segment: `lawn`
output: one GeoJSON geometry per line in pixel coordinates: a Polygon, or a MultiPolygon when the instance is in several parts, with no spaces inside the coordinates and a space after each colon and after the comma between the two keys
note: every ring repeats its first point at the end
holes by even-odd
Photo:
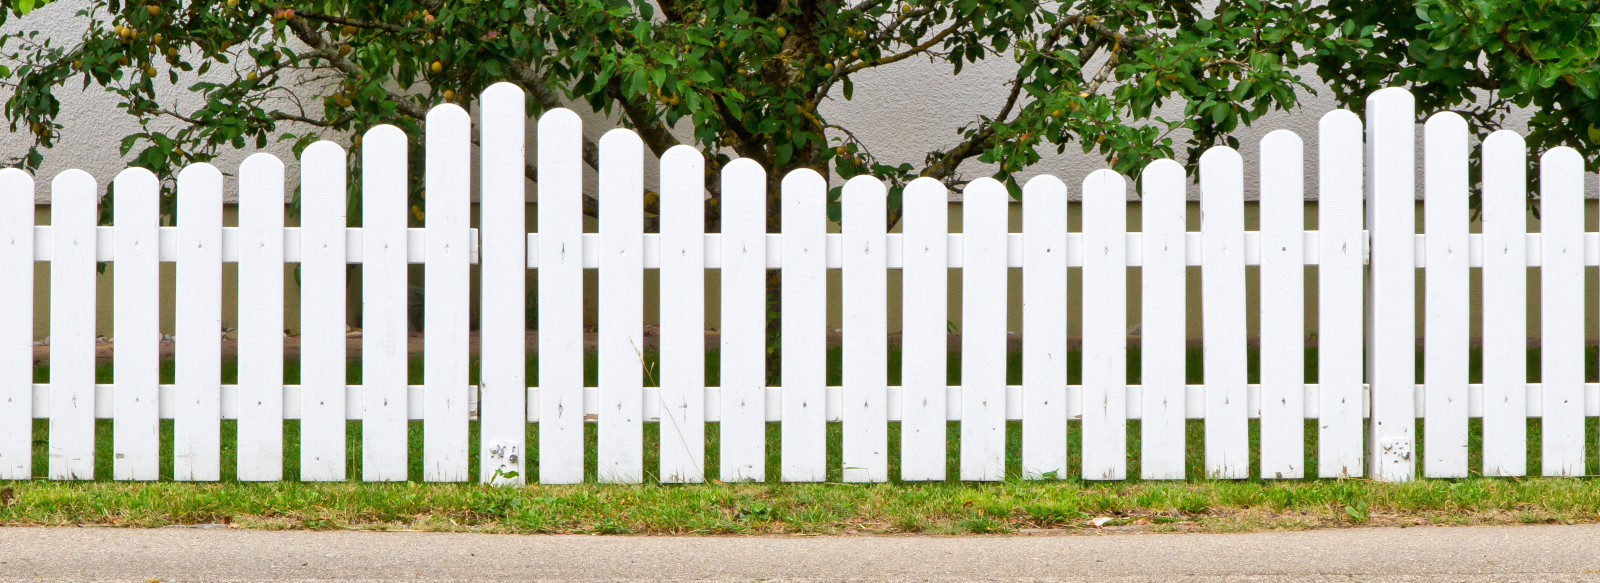
{"type": "MultiPolygon", "coordinates": [[[[829,484],[779,484],[778,423],[769,424],[766,484],[659,485],[655,480],[656,423],[645,429],[646,485],[630,486],[588,484],[499,489],[470,484],[421,484],[421,422],[411,424],[411,482],[398,484],[298,483],[298,421],[285,421],[285,482],[258,484],[234,482],[234,422],[223,421],[223,482],[212,484],[110,482],[111,421],[97,421],[97,482],[0,482],[15,493],[0,508],[0,524],[94,524],[148,526],[222,522],[262,528],[365,528],[531,532],[660,533],[1003,532],[1035,528],[1096,528],[1227,531],[1357,524],[1463,524],[1600,520],[1600,483],[1585,479],[1507,479],[1421,480],[1403,485],[1358,480],[1218,481],[1203,479],[1203,422],[1189,421],[1189,482],[1088,482],[1077,479],[1076,455],[1068,479],[1049,481],[1020,480],[1020,422],[1008,423],[1008,480],[994,483],[937,483],[839,484],[839,424],[829,424],[829,484]]],[[[360,476],[360,422],[348,423],[349,476],[360,476]]],[[[1588,419],[1587,474],[1600,474],[1596,419],[1588,419]]],[[[1528,475],[1540,473],[1539,420],[1530,419],[1528,475]]],[[[46,465],[46,421],[35,420],[35,473],[42,474],[46,465]]],[[[707,476],[718,476],[718,425],[707,424],[707,476]]],[[[1139,424],[1128,422],[1129,476],[1138,476],[1139,424]]],[[[949,424],[948,475],[957,476],[959,425],[949,424]]],[[[162,422],[163,476],[171,476],[171,421],[162,422]]],[[[889,424],[890,476],[898,476],[898,423],[889,424]]],[[[528,425],[530,479],[537,480],[537,424],[528,425]]],[[[1316,426],[1306,422],[1308,475],[1315,475],[1316,426]]],[[[587,476],[595,477],[595,424],[588,424],[587,476]]],[[[1471,459],[1478,460],[1481,449],[1479,422],[1472,421],[1471,459]]],[[[1189,354],[1190,383],[1201,381],[1198,350],[1189,354]]],[[[838,349],[829,352],[829,384],[838,384],[838,349]]],[[[717,353],[707,354],[708,385],[717,385],[717,353]]],[[[1019,384],[1020,355],[1012,354],[1008,382],[1019,384]]],[[[1138,351],[1129,351],[1130,383],[1138,383],[1138,351]]],[[[1315,382],[1315,349],[1307,349],[1307,382],[1315,382]]],[[[898,384],[899,354],[890,353],[890,384],[898,384]]],[[[1529,352],[1530,383],[1538,380],[1538,351],[1529,352]]],[[[286,383],[298,383],[298,362],[286,362],[286,383]]],[[[1069,423],[1069,451],[1077,451],[1079,427],[1069,423]]],[[[950,383],[959,379],[959,354],[951,354],[950,383]]],[[[422,362],[411,362],[411,382],[420,384],[422,362]]],[[[350,383],[360,383],[360,366],[351,363],[350,383]]],[[[588,384],[594,385],[594,356],[588,356],[588,384]]],[[[232,363],[224,365],[224,383],[234,382],[232,363]]],[[[536,378],[537,358],[529,357],[529,379],[536,378]]],[[[1590,347],[1588,371],[1594,375],[1596,351],[1590,347]]],[[[111,382],[109,366],[103,366],[98,382],[111,382]]],[[[40,366],[35,380],[45,383],[49,370],[40,366]]],[[[1252,421],[1252,451],[1258,451],[1258,433],[1252,421]]],[[[171,363],[163,364],[163,382],[170,382],[171,363]]],[[[1472,379],[1477,381],[1478,355],[1473,354],[1472,379]]],[[[470,475],[476,475],[476,445],[470,475]]],[[[1252,352],[1251,383],[1257,369],[1252,352]]],[[[647,366],[657,355],[646,353],[647,366]]]]}

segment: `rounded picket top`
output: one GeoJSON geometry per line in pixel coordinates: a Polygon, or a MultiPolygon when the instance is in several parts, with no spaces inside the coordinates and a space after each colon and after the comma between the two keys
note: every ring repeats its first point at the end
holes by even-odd
{"type": "Polygon", "coordinates": [[[35,185],[32,175],[24,170],[12,167],[0,169],[0,198],[6,198],[14,196],[25,197],[30,205],[33,201],[35,185]],[[16,195],[9,194],[13,192],[21,193],[16,195]]]}
{"type": "Polygon", "coordinates": [[[1369,112],[1379,109],[1402,107],[1407,111],[1415,110],[1415,98],[1408,90],[1402,87],[1388,87],[1369,94],[1366,107],[1369,112]]]}
{"type": "Polygon", "coordinates": [[[661,156],[660,160],[662,166],[673,164],[689,164],[697,162],[703,163],[704,157],[699,150],[691,146],[685,145],[678,145],[670,148],[661,156]]]}
{"type": "Polygon", "coordinates": [[[69,169],[58,173],[51,181],[52,197],[52,203],[56,202],[60,194],[66,194],[70,196],[80,196],[86,191],[90,197],[96,196],[96,181],[88,172],[78,169],[69,169]]]}
{"type": "Polygon", "coordinates": [[[1351,111],[1344,109],[1335,109],[1323,115],[1319,121],[1319,133],[1325,142],[1330,136],[1330,132],[1341,136],[1353,131],[1358,135],[1362,132],[1363,124],[1361,118],[1351,111]]]}
{"type": "Polygon", "coordinates": [[[112,182],[115,186],[116,196],[114,203],[119,207],[126,205],[138,206],[145,205],[155,205],[159,199],[160,186],[158,177],[148,169],[140,167],[129,167],[118,173],[112,182]]]}
{"type": "Polygon", "coordinates": [[[868,175],[859,175],[848,180],[842,189],[841,202],[848,204],[866,204],[870,203],[881,204],[886,200],[886,189],[881,179],[868,175]]]}
{"type": "Polygon", "coordinates": [[[935,178],[923,176],[913,180],[905,188],[903,198],[909,204],[912,200],[920,201],[927,199],[937,199],[940,203],[948,202],[949,192],[944,183],[935,178]]]}
{"type": "Polygon", "coordinates": [[[970,182],[963,190],[963,204],[992,204],[996,202],[1005,202],[1009,197],[1008,191],[1004,184],[991,177],[983,177],[970,182]]]}
{"type": "Polygon", "coordinates": [[[599,140],[598,144],[602,151],[617,148],[634,148],[639,149],[642,155],[643,143],[637,134],[631,130],[620,128],[608,131],[599,140]]]}
{"type": "MultiPolygon", "coordinates": [[[[1082,186],[1084,200],[1086,201],[1092,196],[1105,196],[1114,194],[1125,202],[1127,189],[1126,180],[1120,173],[1109,169],[1101,169],[1093,172],[1084,179],[1082,186]]],[[[1038,178],[1029,181],[1028,186],[1032,186],[1038,178]]],[[[1027,187],[1025,186],[1023,195],[1027,195],[1027,187]]]]}
{"type": "Polygon", "coordinates": [[[431,127],[437,123],[459,123],[470,124],[470,115],[461,106],[451,103],[443,103],[430,109],[426,117],[427,124],[431,127]]]}
{"type": "Polygon", "coordinates": [[[1540,159],[1541,167],[1552,166],[1565,171],[1574,169],[1581,174],[1584,162],[1583,157],[1573,148],[1566,146],[1561,146],[1551,149],[1542,155],[1540,159]]]}
{"type": "Polygon", "coordinates": [[[209,163],[194,163],[182,169],[177,176],[179,214],[180,222],[184,208],[199,205],[221,204],[223,176],[221,172],[209,163]]]}
{"type": "Polygon", "coordinates": [[[480,105],[491,102],[513,102],[520,107],[525,103],[525,93],[518,85],[503,81],[492,84],[480,94],[480,105]]]}
{"type": "Polygon", "coordinates": [[[300,164],[304,165],[315,160],[320,163],[333,160],[342,164],[347,156],[347,152],[342,146],[335,142],[327,140],[320,140],[308,146],[302,151],[300,164]]]}
{"type": "MultiPolygon", "coordinates": [[[[1022,199],[1025,209],[1030,200],[1044,200],[1058,198],[1066,199],[1068,190],[1064,182],[1054,175],[1044,174],[1032,178],[1025,183],[1022,189],[1022,199]]],[[[1095,172],[1105,172],[1105,170],[1095,172]]]]}
{"type": "Polygon", "coordinates": [[[1186,198],[1186,188],[1185,184],[1186,172],[1182,165],[1171,159],[1159,159],[1147,165],[1139,175],[1140,195],[1141,200],[1148,202],[1166,199],[1175,196],[1181,199],[1186,198]]]}
{"type": "MultiPolygon", "coordinates": [[[[800,168],[787,173],[780,184],[782,200],[810,208],[814,205],[821,206],[826,196],[827,188],[827,181],[817,172],[809,168],[800,168]]],[[[789,215],[784,213],[785,221],[789,215]]]]}
{"type": "Polygon", "coordinates": [[[730,161],[721,172],[723,184],[727,184],[733,181],[744,181],[764,185],[766,180],[766,170],[757,162],[748,158],[741,158],[730,161]]]}
{"type": "Polygon", "coordinates": [[[1468,130],[1467,123],[1463,117],[1452,111],[1441,111],[1430,116],[1424,125],[1429,135],[1443,131],[1465,135],[1468,130]]]}
{"type": "Polygon", "coordinates": [[[1274,149],[1288,149],[1292,148],[1295,152],[1303,149],[1303,141],[1300,136],[1294,132],[1286,129],[1279,129],[1268,133],[1260,142],[1261,151],[1265,152],[1274,149]]]}
{"type": "Polygon", "coordinates": [[[542,134],[546,132],[581,132],[582,124],[581,118],[572,110],[565,108],[554,108],[546,111],[538,120],[538,131],[542,134]]]}
{"type": "Polygon", "coordinates": [[[250,155],[240,164],[240,176],[242,177],[248,174],[273,172],[282,173],[285,166],[283,162],[273,154],[263,152],[250,155]]]}
{"type": "Polygon", "coordinates": [[[1237,165],[1242,171],[1242,156],[1233,148],[1226,146],[1214,146],[1205,151],[1200,158],[1201,177],[1204,178],[1205,171],[1209,166],[1222,169],[1237,165]]]}
{"type": "MultiPolygon", "coordinates": [[[[1511,130],[1499,130],[1492,133],[1482,141],[1482,155],[1486,163],[1491,162],[1493,158],[1514,156],[1519,159],[1526,155],[1525,139],[1518,133],[1511,130]]],[[[1485,169],[1489,168],[1486,164],[1485,169]]]]}

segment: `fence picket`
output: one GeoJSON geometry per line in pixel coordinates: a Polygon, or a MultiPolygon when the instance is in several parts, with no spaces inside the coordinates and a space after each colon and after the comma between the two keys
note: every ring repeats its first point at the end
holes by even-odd
{"type": "Polygon", "coordinates": [[[538,202],[539,264],[537,276],[539,365],[537,382],[539,387],[539,482],[546,484],[570,484],[584,481],[584,438],[583,403],[584,381],[583,328],[582,208],[583,202],[582,123],[572,110],[558,108],[546,112],[538,122],[538,202]]]}
{"type": "Polygon", "coordinates": [[[1367,377],[1370,387],[1367,449],[1372,478],[1387,481],[1409,481],[1414,475],[1416,339],[1415,334],[1415,156],[1414,97],[1403,88],[1392,87],[1370,94],[1366,104],[1367,220],[1372,251],[1368,269],[1371,277],[1368,295],[1367,377]]]}
{"type": "Polygon", "coordinates": [[[0,320],[0,480],[32,480],[33,420],[33,355],[34,243],[34,180],[21,168],[0,169],[0,243],[0,280],[8,283],[0,288],[0,304],[8,307],[11,315],[0,320]]]}
{"type": "Polygon", "coordinates": [[[1202,251],[1203,255],[1202,282],[1203,361],[1205,393],[1205,465],[1207,476],[1216,479],[1243,479],[1249,477],[1249,452],[1247,414],[1247,363],[1246,346],[1242,159],[1236,151],[1223,145],[1206,150],[1200,161],[1202,251]]]}
{"type": "Polygon", "coordinates": [[[1336,110],[1324,115],[1319,122],[1319,161],[1318,358],[1318,475],[1325,478],[1364,476],[1363,428],[1364,295],[1363,179],[1362,121],[1348,110],[1336,110]]]}
{"type": "Polygon", "coordinates": [[[237,476],[240,481],[277,481],[283,478],[283,467],[284,209],[284,164],[271,154],[259,153],[247,158],[239,168],[239,207],[240,247],[238,263],[238,305],[247,308],[238,311],[238,370],[237,476]]]}
{"type": "Polygon", "coordinates": [[[1098,170],[1085,179],[1083,186],[1083,287],[1084,293],[1082,374],[1083,396],[1082,415],[1083,442],[1082,475],[1085,480],[1121,480],[1126,478],[1126,325],[1126,272],[1126,184],[1121,175],[1111,170],[1098,170]]]}
{"type": "Polygon", "coordinates": [[[1429,478],[1463,478],[1468,476],[1468,414],[1469,296],[1470,290],[1468,240],[1468,127],[1464,119],[1454,112],[1442,112],[1430,117],[1425,126],[1425,181],[1424,228],[1426,235],[1424,354],[1425,414],[1423,442],[1426,446],[1423,472],[1429,478]]]}
{"type": "Polygon", "coordinates": [[[95,251],[98,189],[93,178],[82,170],[67,170],[52,180],[52,254],[50,286],[51,402],[49,429],[49,474],[52,480],[92,480],[94,476],[94,386],[96,278],[95,251]]]}
{"type": "Polygon", "coordinates": [[[1304,476],[1305,373],[1304,292],[1304,249],[1303,142],[1295,133],[1278,129],[1261,140],[1260,157],[1260,361],[1261,400],[1260,423],[1261,476],[1265,479],[1298,479],[1304,476]]]}
{"type": "Polygon", "coordinates": [[[722,171],[723,196],[721,302],[721,443],[720,472],[722,481],[765,481],[766,293],[766,173],[756,161],[744,158],[729,163],[722,171]]]}
{"type": "Polygon", "coordinates": [[[705,313],[704,226],[705,190],[704,157],[691,146],[674,146],[661,157],[661,202],[660,329],[659,428],[660,458],[659,479],[664,483],[699,483],[705,480],[704,432],[705,344],[705,313]]]}
{"type": "Polygon", "coordinates": [[[902,371],[901,480],[943,481],[946,476],[948,319],[948,189],[935,178],[921,177],[907,185],[903,197],[904,216],[902,223],[904,242],[902,285],[902,371]]]}
{"type": "Polygon", "coordinates": [[[485,89],[479,101],[481,156],[480,226],[482,245],[480,253],[480,330],[481,344],[479,386],[480,448],[480,482],[518,486],[525,483],[527,406],[526,285],[527,250],[526,239],[526,179],[524,174],[526,118],[524,92],[514,84],[502,82],[485,89]]]}
{"type": "Polygon", "coordinates": [[[1186,179],[1184,167],[1172,160],[1163,158],[1147,166],[1140,177],[1142,188],[1142,292],[1140,345],[1142,402],[1140,467],[1142,478],[1150,480],[1185,479],[1186,409],[1186,236],[1186,179]]]}
{"type": "Polygon", "coordinates": [[[1483,474],[1487,476],[1522,476],[1526,470],[1526,301],[1525,148],[1522,136],[1508,130],[1491,133],[1482,143],[1483,193],[1482,213],[1483,253],[1482,279],[1483,283],[1483,474]]]}
{"type": "Polygon", "coordinates": [[[176,408],[174,424],[174,478],[179,481],[215,481],[220,479],[221,337],[222,197],[223,177],[212,165],[200,163],[185,167],[178,176],[178,228],[179,246],[176,271],[175,346],[175,376],[176,408]]]}
{"type": "Polygon", "coordinates": [[[433,108],[427,116],[426,167],[424,208],[426,257],[424,327],[424,376],[423,479],[428,482],[458,482],[468,480],[468,411],[469,305],[471,118],[464,109],[450,103],[433,108]]]}
{"type": "Polygon", "coordinates": [[[301,243],[301,381],[300,464],[302,481],[342,481],[346,479],[347,412],[346,407],[346,230],[347,226],[346,153],[336,142],[319,141],[306,148],[301,157],[302,238],[301,243]]]}
{"type": "Polygon", "coordinates": [[[643,197],[642,176],[643,144],[632,131],[618,129],[607,132],[600,141],[600,214],[598,374],[599,408],[598,477],[601,482],[636,483],[641,482],[643,466],[642,451],[643,338],[642,213],[643,197]]]}
{"type": "Polygon", "coordinates": [[[408,477],[408,333],[407,212],[407,137],[400,129],[389,125],[379,125],[367,131],[362,144],[363,303],[362,368],[363,420],[362,429],[363,481],[405,481],[408,477]]]}
{"type": "Polygon", "coordinates": [[[826,275],[827,181],[810,168],[791,171],[783,180],[781,228],[783,240],[781,346],[782,411],[781,436],[781,480],[791,482],[820,482],[826,480],[826,275]]]}
{"type": "MultiPolygon", "coordinates": [[[[1067,301],[1067,187],[1054,176],[1042,175],[1028,181],[1023,189],[1023,256],[1022,301],[1025,341],[1022,347],[1023,422],[1022,427],[1022,471],[1024,479],[1067,478],[1067,301]]],[[[1092,299],[1085,286],[1085,301],[1104,300],[1101,296],[1092,299]]],[[[1088,460],[1090,446],[1086,439],[1084,457],[1088,460]]],[[[1090,187],[1085,182],[1085,202],[1090,187]]],[[[1084,225],[1088,228],[1090,219],[1086,217],[1084,225]]],[[[1086,393],[1084,403],[1091,401],[1086,393]]]]}
{"type": "Polygon", "coordinates": [[[1580,476],[1585,474],[1584,380],[1585,341],[1582,318],[1574,316],[1584,310],[1584,164],[1582,156],[1568,146],[1548,150],[1540,159],[1541,239],[1541,303],[1542,463],[1542,474],[1549,476],[1580,476]]]}
{"type": "Polygon", "coordinates": [[[155,480],[159,478],[159,274],[158,237],[160,184],[154,174],[144,168],[130,168],[119,173],[114,182],[113,221],[115,228],[113,318],[114,339],[113,376],[115,380],[113,438],[113,477],[117,480],[155,480]]]}
{"type": "Polygon", "coordinates": [[[1006,313],[1007,284],[1006,248],[1009,195],[1004,185],[990,178],[979,178],[964,189],[962,253],[963,277],[962,305],[963,321],[962,326],[960,479],[964,481],[996,481],[1005,477],[1006,313]]]}
{"type": "Polygon", "coordinates": [[[843,387],[842,444],[843,482],[879,482],[887,480],[887,296],[886,192],[883,183],[871,176],[858,176],[845,183],[842,194],[843,267],[842,282],[843,336],[842,341],[843,387]]]}

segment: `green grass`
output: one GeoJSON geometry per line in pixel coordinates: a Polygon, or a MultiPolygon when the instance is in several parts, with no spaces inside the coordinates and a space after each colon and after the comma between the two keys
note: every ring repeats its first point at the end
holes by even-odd
{"type": "MultiPolygon", "coordinates": [[[[645,427],[646,485],[531,486],[521,489],[493,489],[473,484],[421,484],[421,422],[410,424],[410,484],[298,483],[298,421],[285,421],[285,482],[253,484],[234,481],[234,422],[223,421],[222,484],[171,483],[172,424],[161,422],[162,482],[151,483],[111,482],[111,420],[97,421],[96,482],[0,482],[16,492],[15,504],[0,506],[0,524],[114,524],[147,526],[222,521],[267,528],[408,528],[526,532],[705,532],[1002,532],[1022,528],[1079,527],[1096,515],[1149,530],[1243,530],[1326,526],[1334,524],[1462,524],[1600,520],[1600,484],[1587,479],[1510,479],[1420,480],[1407,484],[1383,484],[1360,480],[1207,480],[1203,471],[1203,422],[1188,422],[1188,483],[1129,481],[1107,483],[1078,480],[1079,425],[1069,422],[1069,473],[1063,481],[1020,480],[1020,422],[1008,422],[1007,481],[994,483],[899,483],[899,423],[889,423],[890,484],[779,484],[779,424],[767,424],[767,484],[658,485],[658,423],[645,427]]],[[[360,477],[360,421],[347,424],[348,477],[360,477]]],[[[1593,418],[1587,420],[1587,474],[1600,474],[1600,432],[1593,418]]],[[[829,482],[840,480],[840,425],[831,422],[828,427],[829,482]]],[[[1539,420],[1528,421],[1528,476],[1540,474],[1539,420]]],[[[47,461],[47,421],[35,420],[35,472],[43,475],[47,461]]],[[[707,477],[718,476],[718,425],[707,423],[707,477]]],[[[1138,476],[1139,424],[1128,422],[1129,476],[1138,476]]],[[[948,427],[948,476],[958,475],[959,424],[948,427]]],[[[1316,476],[1316,424],[1306,422],[1307,475],[1316,476]]],[[[596,425],[587,423],[586,476],[595,481],[596,425]]],[[[537,424],[528,425],[530,481],[537,481],[537,424]]],[[[1251,421],[1252,476],[1259,474],[1259,430],[1251,421]]],[[[1481,458],[1481,424],[1471,423],[1470,459],[1481,458]]],[[[1188,361],[1189,383],[1201,382],[1200,353],[1192,349],[1188,361]]],[[[718,354],[707,354],[707,385],[717,386],[718,354]]],[[[1020,384],[1020,355],[1010,355],[1007,383],[1020,384]]],[[[839,383],[839,351],[829,351],[829,384],[839,383]]],[[[477,476],[477,423],[471,423],[471,475],[477,476]]],[[[899,384],[899,353],[889,354],[890,384],[899,384]]],[[[1129,383],[1138,383],[1139,353],[1129,353],[1129,383]]],[[[1315,382],[1316,350],[1307,349],[1307,382],[1315,382]]],[[[959,383],[959,354],[950,355],[949,382],[959,383]]],[[[1538,350],[1529,351],[1530,382],[1538,381],[1538,350]]],[[[298,362],[285,362],[286,383],[298,383],[298,362]]],[[[595,356],[586,356],[587,385],[595,385],[595,356]]],[[[1069,354],[1070,383],[1077,383],[1077,353],[1069,354]]],[[[421,383],[421,361],[410,363],[411,383],[421,383]]],[[[1471,379],[1478,381],[1480,355],[1473,353],[1471,379]]],[[[236,369],[225,362],[224,383],[233,383],[236,369]]],[[[359,363],[351,363],[350,383],[360,383],[359,363]]],[[[1595,374],[1596,350],[1590,347],[1587,370],[1595,374]]],[[[645,354],[647,370],[656,370],[656,352],[645,354]]],[[[171,382],[171,362],[162,364],[163,382],[171,382]]],[[[1256,382],[1257,355],[1251,351],[1251,382],[1256,382]]],[[[109,366],[102,366],[98,382],[111,382],[109,366]]],[[[537,359],[528,362],[529,379],[536,379],[537,359]]],[[[39,367],[36,382],[47,382],[48,369],[39,367]]]]}

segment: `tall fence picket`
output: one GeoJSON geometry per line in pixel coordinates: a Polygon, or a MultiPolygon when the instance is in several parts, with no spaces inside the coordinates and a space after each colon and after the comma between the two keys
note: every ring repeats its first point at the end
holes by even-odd
{"type": "Polygon", "coordinates": [[[274,156],[262,153],[253,155],[244,161],[239,170],[239,202],[240,250],[238,260],[238,305],[242,307],[238,316],[238,370],[237,478],[242,481],[279,481],[283,476],[284,236],[284,164],[274,156]]]}
{"type": "Polygon", "coordinates": [[[584,480],[584,384],[583,315],[581,310],[583,291],[583,190],[582,127],[580,118],[569,109],[552,109],[539,119],[538,130],[538,239],[539,367],[538,371],[539,481],[546,484],[574,484],[584,480]]]}
{"type": "Polygon", "coordinates": [[[147,169],[131,167],[119,173],[114,182],[113,221],[116,230],[113,273],[113,328],[116,334],[112,367],[115,384],[113,435],[113,478],[119,480],[157,480],[159,476],[159,341],[159,251],[158,234],[160,185],[156,176],[147,169]]]}
{"type": "Polygon", "coordinates": [[[1207,476],[1216,479],[1243,479],[1249,477],[1249,453],[1247,414],[1247,361],[1246,346],[1242,159],[1234,149],[1221,146],[1208,149],[1200,159],[1202,268],[1203,369],[1205,389],[1205,469],[1207,476]]]}
{"type": "Polygon", "coordinates": [[[1260,433],[1261,477],[1267,479],[1297,479],[1304,477],[1305,374],[1304,370],[1305,346],[1303,143],[1297,135],[1285,130],[1277,130],[1268,134],[1261,142],[1259,215],[1260,219],[1260,433]]]}
{"type": "Polygon", "coordinates": [[[722,172],[723,197],[721,303],[721,446],[720,467],[721,479],[728,482],[765,480],[766,294],[766,172],[751,159],[740,159],[729,163],[722,172]]]}
{"type": "Polygon", "coordinates": [[[842,379],[842,444],[843,482],[879,482],[887,480],[887,289],[886,192],[882,182],[870,176],[858,176],[845,183],[842,195],[843,266],[842,281],[843,338],[842,379]]]}
{"type": "Polygon", "coordinates": [[[425,481],[452,482],[468,480],[468,383],[469,333],[470,159],[471,119],[464,109],[449,104],[432,109],[427,118],[425,195],[425,247],[424,346],[424,378],[423,477],[425,481]]]}
{"type": "Polygon", "coordinates": [[[363,396],[362,433],[363,481],[403,481],[408,478],[409,432],[409,408],[407,379],[408,342],[407,197],[407,137],[395,126],[381,125],[366,131],[362,146],[363,278],[362,392],[363,396]]]}
{"type": "Polygon", "coordinates": [[[948,271],[948,189],[936,179],[923,176],[907,185],[903,198],[904,212],[903,224],[904,242],[902,309],[902,373],[901,480],[945,480],[947,447],[948,271]]]}
{"type": "Polygon", "coordinates": [[[1367,223],[1371,239],[1372,252],[1368,269],[1370,276],[1366,354],[1367,380],[1370,385],[1370,421],[1368,425],[1367,449],[1372,478],[1389,481],[1409,481],[1414,474],[1415,380],[1415,195],[1414,100],[1410,93],[1397,86],[1372,93],[1366,103],[1367,223]]]}
{"type": "Polygon", "coordinates": [[[1121,480],[1126,478],[1126,380],[1127,299],[1126,223],[1127,189],[1122,175],[1103,169],[1090,174],[1083,183],[1083,287],[1084,291],[1082,369],[1082,477],[1088,480],[1121,480]]]}
{"type": "Polygon", "coordinates": [[[179,173],[177,184],[178,207],[177,212],[179,247],[176,273],[175,346],[175,365],[174,478],[180,481],[215,481],[220,479],[221,353],[222,198],[223,180],[221,173],[210,164],[190,165],[179,173]]]}
{"type": "Polygon", "coordinates": [[[661,161],[661,247],[660,284],[661,294],[659,406],[660,480],[667,483],[697,483],[705,480],[705,298],[705,239],[704,235],[705,181],[703,156],[690,146],[675,146],[663,155],[661,161]]]}
{"type": "MultiPolygon", "coordinates": [[[[786,175],[781,183],[782,285],[780,301],[782,306],[781,333],[782,422],[780,429],[780,472],[782,481],[817,482],[826,480],[826,274],[827,182],[819,173],[801,168],[786,175]]],[[[920,221],[908,215],[907,221],[920,221]]]]}
{"type": "Polygon", "coordinates": [[[1426,242],[1424,350],[1425,414],[1423,442],[1427,444],[1423,469],[1426,476],[1438,478],[1463,478],[1468,476],[1468,406],[1469,305],[1468,196],[1468,126],[1464,119],[1450,111],[1432,115],[1425,124],[1425,224],[1426,242]]]}
{"type": "Polygon", "coordinates": [[[94,476],[95,425],[94,421],[95,311],[96,297],[95,270],[97,188],[94,179],[81,170],[67,170],[52,181],[52,261],[50,267],[50,335],[52,348],[51,391],[52,405],[49,426],[49,474],[51,479],[92,480],[94,476]]]}
{"type": "Polygon", "coordinates": [[[0,480],[28,480],[33,478],[33,352],[34,246],[34,180],[22,169],[0,169],[0,280],[8,283],[0,287],[0,305],[8,306],[12,314],[0,320],[0,480]]]}
{"type": "Polygon", "coordinates": [[[1526,176],[1525,146],[1522,136],[1508,130],[1493,132],[1482,144],[1483,192],[1482,212],[1483,250],[1483,370],[1483,474],[1489,476],[1523,476],[1526,470],[1526,240],[1525,232],[1526,176]]]}
{"type": "Polygon", "coordinates": [[[1142,403],[1141,430],[1141,478],[1153,480],[1172,480],[1186,478],[1186,372],[1185,295],[1187,272],[1185,170],[1176,162],[1165,158],[1149,165],[1140,177],[1142,188],[1142,293],[1140,338],[1142,403]]]}
{"type": "Polygon", "coordinates": [[[992,179],[982,178],[969,183],[964,191],[962,267],[963,271],[962,307],[960,479],[964,481],[992,481],[1004,479],[1006,418],[1005,412],[1006,376],[1007,221],[1009,196],[1004,185],[992,179]]]}
{"type": "Polygon", "coordinates": [[[1585,474],[1585,435],[1584,418],[1585,344],[1583,318],[1576,317],[1585,304],[1584,227],[1583,189],[1585,177],[1582,156],[1572,148],[1560,147],[1547,151],[1540,160],[1541,242],[1541,359],[1542,409],[1541,413],[1542,473],[1548,476],[1580,476],[1585,474]]]}
{"type": "Polygon", "coordinates": [[[600,141],[600,215],[598,371],[599,407],[598,477],[601,482],[636,483],[642,480],[642,450],[643,338],[642,209],[643,199],[642,170],[643,144],[636,134],[620,129],[607,132],[600,141]]]}
{"type": "Polygon", "coordinates": [[[333,142],[320,141],[305,148],[301,158],[301,247],[300,282],[301,380],[300,465],[302,481],[342,481],[346,479],[347,444],[347,349],[346,330],[347,256],[346,151],[333,142]]]}
{"type": "MultiPolygon", "coordinates": [[[[1023,206],[1029,210],[1024,216],[1022,301],[1025,341],[1022,347],[1023,426],[1022,431],[1022,473],[1025,478],[1038,479],[1050,476],[1060,479],[1068,477],[1067,421],[1068,417],[1067,270],[1068,195],[1066,185],[1053,176],[1039,176],[1028,181],[1023,190],[1023,206]]],[[[1091,298],[1086,287],[1085,301],[1092,302],[1105,299],[1102,295],[1091,298]]]]}
{"type": "Polygon", "coordinates": [[[1364,476],[1363,426],[1364,298],[1365,256],[1363,231],[1362,120],[1348,110],[1336,110],[1324,115],[1319,122],[1319,184],[1318,223],[1319,227],[1318,290],[1318,475],[1324,478],[1357,477],[1364,476]]]}
{"type": "Polygon", "coordinates": [[[486,89],[479,102],[479,131],[481,143],[480,240],[481,345],[479,387],[480,449],[479,481],[486,483],[516,485],[525,484],[526,468],[527,381],[526,308],[526,180],[522,167],[525,162],[525,93],[513,83],[498,83],[486,89]]]}

